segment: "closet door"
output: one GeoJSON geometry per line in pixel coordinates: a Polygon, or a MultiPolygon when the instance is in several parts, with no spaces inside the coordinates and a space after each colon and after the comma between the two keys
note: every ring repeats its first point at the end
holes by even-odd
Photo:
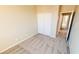
{"type": "Polygon", "coordinates": [[[50,36],[51,36],[52,32],[51,31],[52,26],[51,28],[52,23],[51,25],[52,20],[51,22],[52,18],[52,14],[48,13],[41,13],[37,15],[38,17],[37,16],[38,22],[38,33],[44,34],[50,36]]]}

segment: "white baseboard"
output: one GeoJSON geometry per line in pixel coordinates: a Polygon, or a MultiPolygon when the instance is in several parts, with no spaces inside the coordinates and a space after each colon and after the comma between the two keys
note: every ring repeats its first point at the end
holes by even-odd
{"type": "Polygon", "coordinates": [[[12,45],[11,45],[5,49],[1,51],[0,52],[1,53],[2,53],[10,49],[11,48],[16,46],[17,45],[18,45],[24,41],[38,34],[39,33],[32,35],[28,37],[27,37],[24,39],[20,41],[19,41],[16,43],[12,45]]]}

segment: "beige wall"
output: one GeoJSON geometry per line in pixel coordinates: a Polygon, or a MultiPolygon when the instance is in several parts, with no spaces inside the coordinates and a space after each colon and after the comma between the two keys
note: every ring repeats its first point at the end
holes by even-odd
{"type": "Polygon", "coordinates": [[[74,19],[72,26],[71,32],[69,40],[69,43],[70,53],[75,54],[79,54],[79,6],[77,6],[77,8],[74,19]]]}
{"type": "Polygon", "coordinates": [[[61,8],[61,12],[65,12],[74,11],[75,6],[73,5],[62,5],[61,8]]]}
{"type": "Polygon", "coordinates": [[[40,5],[42,6],[37,6],[37,12],[40,13],[54,13],[55,11],[55,13],[59,11],[57,10],[59,6],[57,5],[40,5]]]}
{"type": "Polygon", "coordinates": [[[37,34],[37,26],[36,13],[35,6],[0,6],[0,51],[1,51],[7,48],[12,46],[12,45],[16,44],[21,41],[23,41],[23,40],[28,38],[36,34],[37,34]]]}
{"type": "Polygon", "coordinates": [[[40,22],[38,22],[38,24],[39,26],[38,27],[39,27],[39,30],[38,31],[42,33],[50,36],[55,38],[56,37],[56,28],[57,28],[58,12],[59,11],[59,6],[58,5],[44,5],[43,6],[41,5],[41,6],[37,6],[37,19],[38,19],[38,21],[40,21],[40,22]],[[41,24],[43,24],[41,25],[41,24]],[[39,16],[40,15],[40,16],[39,16]],[[42,26],[43,26],[43,27],[42,26]],[[41,28],[42,27],[42,28],[41,28]],[[46,31],[46,32],[45,31],[46,31]]]}

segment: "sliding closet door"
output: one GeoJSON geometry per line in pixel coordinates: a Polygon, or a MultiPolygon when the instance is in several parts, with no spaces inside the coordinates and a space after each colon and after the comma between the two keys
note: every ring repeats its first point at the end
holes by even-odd
{"type": "Polygon", "coordinates": [[[38,33],[44,34],[50,36],[52,35],[51,28],[52,22],[51,24],[52,20],[51,22],[52,18],[52,14],[48,13],[41,13],[37,15],[38,23],[38,33]]]}

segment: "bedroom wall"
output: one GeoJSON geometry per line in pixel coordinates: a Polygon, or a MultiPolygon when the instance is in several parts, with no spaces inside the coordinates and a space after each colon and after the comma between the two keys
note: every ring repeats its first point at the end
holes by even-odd
{"type": "Polygon", "coordinates": [[[54,38],[56,37],[56,30],[57,26],[58,16],[59,6],[55,5],[51,6],[53,5],[42,5],[44,6],[40,5],[42,6],[37,6],[37,13],[38,27],[38,33],[40,33],[50,36],[54,38]]]}
{"type": "Polygon", "coordinates": [[[18,43],[36,34],[37,34],[37,23],[36,14],[36,10],[35,6],[0,6],[0,52],[5,50],[10,47],[17,44],[18,43]]]}
{"type": "Polygon", "coordinates": [[[79,6],[77,6],[77,7],[74,19],[72,26],[71,32],[69,40],[69,46],[71,55],[72,54],[79,54],[79,6]]]}
{"type": "Polygon", "coordinates": [[[62,5],[61,7],[61,11],[59,12],[65,12],[74,11],[75,5],[62,5]]]}

